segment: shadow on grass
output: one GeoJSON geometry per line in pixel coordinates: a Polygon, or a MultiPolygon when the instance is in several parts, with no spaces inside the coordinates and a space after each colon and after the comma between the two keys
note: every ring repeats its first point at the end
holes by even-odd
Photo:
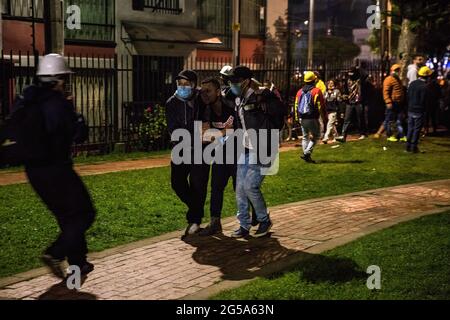
{"type": "Polygon", "coordinates": [[[346,282],[356,279],[367,278],[367,275],[353,260],[312,254],[287,248],[281,245],[277,238],[269,237],[257,239],[253,238],[246,241],[234,239],[222,235],[214,237],[202,238],[195,236],[188,237],[182,240],[196,248],[192,257],[198,264],[218,267],[222,273],[222,280],[241,280],[252,279],[256,277],[277,277],[287,270],[276,273],[272,271],[283,267],[279,264],[282,260],[294,257],[297,262],[294,267],[289,267],[290,271],[299,271],[304,279],[311,282],[346,282]]]}
{"type": "MultiPolygon", "coordinates": [[[[77,291],[78,290],[72,290],[68,289],[65,280],[51,287],[43,295],[39,296],[38,300],[83,300],[97,300],[97,296],[90,293],[77,291]]],[[[85,276],[82,280],[83,285],[86,280],[85,276]]]]}

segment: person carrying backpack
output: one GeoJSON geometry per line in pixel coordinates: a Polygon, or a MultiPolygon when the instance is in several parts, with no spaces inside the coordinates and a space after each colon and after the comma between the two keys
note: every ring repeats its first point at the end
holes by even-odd
{"type": "Polygon", "coordinates": [[[65,97],[66,85],[69,81],[69,76],[72,72],[67,66],[63,56],[56,54],[50,54],[41,59],[37,73],[37,83],[25,89],[22,97],[17,100],[15,108],[11,117],[17,129],[16,143],[10,142],[20,150],[16,154],[28,154],[17,161],[25,165],[26,174],[32,187],[48,208],[55,216],[60,228],[60,234],[56,241],[47,249],[41,259],[50,269],[55,276],[65,280],[66,275],[63,266],[63,261],[67,258],[69,265],[79,267],[82,277],[94,270],[94,265],[88,262],[86,256],[88,251],[85,234],[95,220],[96,212],[89,194],[84,184],[73,168],[73,163],[71,157],[71,148],[76,137],[80,137],[78,130],[80,119],[75,112],[73,104],[65,97]]]}
{"type": "Polygon", "coordinates": [[[268,210],[261,188],[263,182],[265,178],[264,171],[272,166],[278,153],[278,137],[274,138],[271,134],[275,131],[281,129],[284,123],[284,115],[279,98],[268,89],[260,90],[259,86],[253,79],[253,73],[247,66],[237,66],[230,77],[231,90],[235,97],[235,109],[238,129],[243,133],[241,142],[244,150],[238,156],[236,196],[238,211],[237,217],[241,228],[232,233],[231,238],[245,238],[249,236],[252,225],[252,221],[249,211],[249,200],[254,207],[259,225],[254,237],[258,238],[266,236],[270,232],[272,225],[268,210]],[[269,147],[270,160],[268,164],[261,158],[260,148],[269,147]],[[272,141],[276,141],[276,150],[272,150],[272,141]]]}
{"type": "Polygon", "coordinates": [[[312,158],[312,154],[315,146],[319,140],[321,135],[319,120],[321,116],[325,127],[327,126],[327,115],[324,97],[320,89],[315,86],[316,77],[314,73],[310,71],[305,73],[304,80],[305,84],[303,88],[298,91],[295,103],[296,118],[300,121],[303,134],[303,141],[302,145],[303,149],[303,154],[301,157],[306,163],[316,163],[312,158]]]}

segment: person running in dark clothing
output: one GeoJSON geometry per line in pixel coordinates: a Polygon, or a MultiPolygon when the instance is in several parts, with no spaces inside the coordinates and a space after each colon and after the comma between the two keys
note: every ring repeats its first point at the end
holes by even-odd
{"type": "Polygon", "coordinates": [[[25,89],[23,96],[26,105],[39,107],[43,116],[46,141],[42,142],[47,151],[47,156],[41,159],[36,159],[25,164],[25,171],[32,187],[49,209],[55,216],[60,228],[60,234],[56,241],[48,248],[42,258],[43,262],[49,267],[55,276],[64,279],[66,276],[62,264],[67,257],[69,265],[79,267],[82,277],[93,271],[94,265],[88,262],[86,256],[88,251],[85,234],[95,220],[96,212],[89,194],[84,184],[73,168],[73,163],[71,157],[71,148],[77,133],[77,117],[73,104],[65,97],[65,86],[69,80],[70,69],[66,65],[63,56],[56,54],[51,54],[46,56],[41,60],[37,74],[38,84],[25,89]]]}
{"type": "Polygon", "coordinates": [[[171,174],[171,183],[173,189],[181,201],[187,205],[188,209],[186,216],[188,224],[185,235],[192,235],[199,232],[201,223],[204,216],[204,209],[207,193],[207,188],[209,177],[210,165],[203,162],[195,165],[194,158],[195,121],[203,121],[204,113],[204,109],[197,86],[197,75],[194,71],[188,70],[184,70],[176,77],[177,85],[177,92],[166,102],[166,118],[170,135],[177,129],[183,129],[191,136],[191,151],[189,164],[184,162],[177,164],[172,160],[174,156],[172,153],[171,174]]]}
{"type": "Polygon", "coordinates": [[[411,83],[408,89],[408,101],[409,105],[408,112],[408,119],[407,152],[419,153],[418,145],[420,137],[420,133],[424,124],[426,108],[430,95],[429,89],[427,86],[427,82],[429,78],[434,72],[427,67],[423,67],[419,69],[418,76],[419,78],[411,83]]]}

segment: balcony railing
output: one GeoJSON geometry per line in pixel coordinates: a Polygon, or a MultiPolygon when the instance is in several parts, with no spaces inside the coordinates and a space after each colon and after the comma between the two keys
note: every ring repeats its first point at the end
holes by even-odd
{"type": "Polygon", "coordinates": [[[153,9],[154,12],[157,12],[167,14],[181,14],[183,10],[180,3],[180,0],[144,0],[144,7],[146,8],[153,9]]]}

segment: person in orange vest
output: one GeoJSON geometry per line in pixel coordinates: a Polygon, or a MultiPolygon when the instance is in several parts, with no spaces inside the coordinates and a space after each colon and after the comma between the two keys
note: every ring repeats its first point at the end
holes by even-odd
{"type": "Polygon", "coordinates": [[[407,141],[404,131],[402,123],[402,113],[403,105],[405,98],[403,87],[399,75],[402,67],[398,64],[394,64],[391,68],[391,74],[384,80],[383,87],[383,96],[386,106],[386,112],[385,125],[384,125],[389,142],[394,142],[400,141],[405,142],[407,141]],[[396,122],[398,132],[397,136],[393,136],[391,123],[396,122]]]}

